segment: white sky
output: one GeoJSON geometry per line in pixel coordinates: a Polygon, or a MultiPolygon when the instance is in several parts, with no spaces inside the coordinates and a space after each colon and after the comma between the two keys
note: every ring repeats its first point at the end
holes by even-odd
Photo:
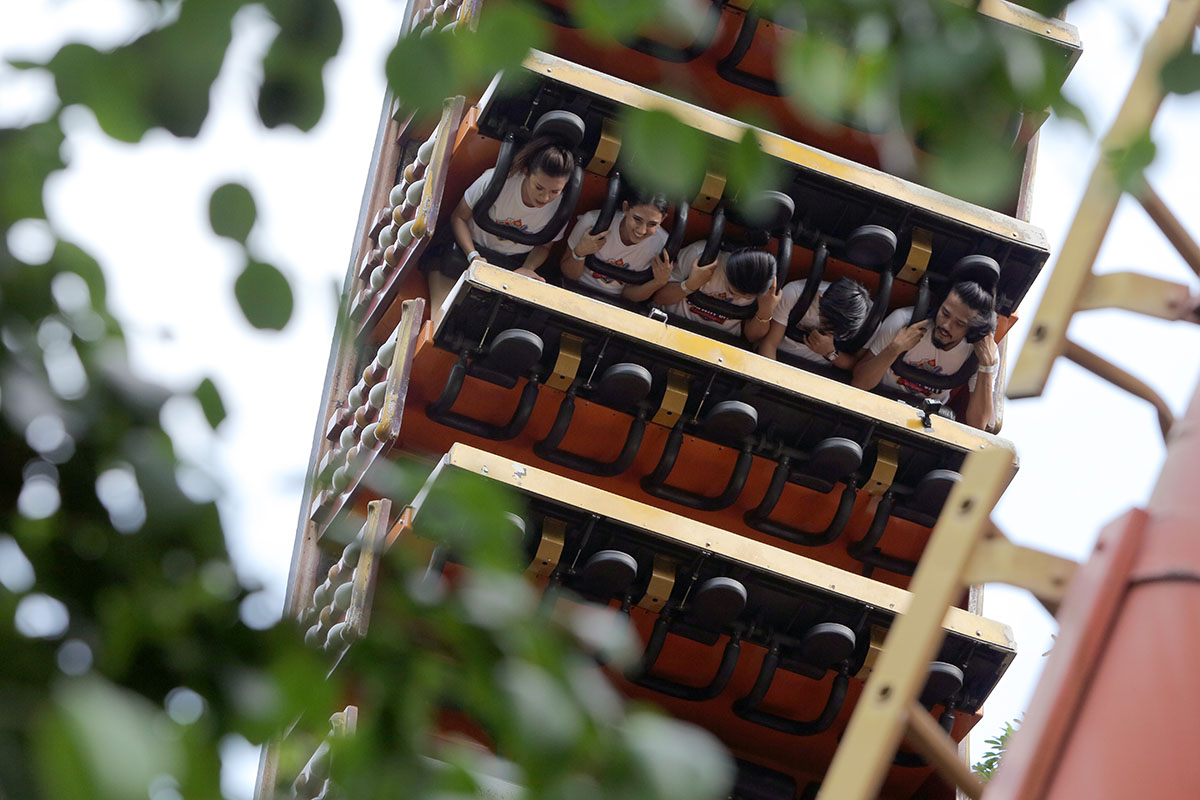
{"type": "MultiPolygon", "coordinates": [[[[256,613],[269,616],[281,608],[334,319],[334,293],[345,275],[383,94],[382,64],[403,5],[402,0],[357,0],[343,4],[346,36],[339,56],[326,71],[327,111],[313,135],[261,131],[254,112],[252,55],[266,46],[270,28],[252,13],[240,19],[233,49],[213,93],[213,112],[198,140],[182,143],[158,131],[133,148],[104,140],[88,111],[68,115],[71,169],[48,186],[50,220],[64,237],[81,243],[105,265],[113,311],[122,319],[136,364],[146,376],[188,391],[206,374],[215,378],[231,415],[214,438],[197,434],[204,425],[194,404],[176,403],[165,417],[182,453],[199,464],[211,464],[226,493],[220,504],[232,552],[243,574],[266,585],[256,613]],[[258,200],[259,220],[249,242],[256,255],[283,268],[297,292],[296,315],[282,334],[258,334],[242,319],[231,288],[241,265],[237,246],[208,234],[206,211],[210,190],[231,179],[248,183],[258,200]]],[[[1008,403],[1003,434],[1017,445],[1023,465],[994,517],[1014,540],[1077,559],[1085,559],[1101,526],[1148,497],[1164,452],[1153,409],[1061,360],[1043,398],[1008,403]]],[[[1057,253],[1094,162],[1096,135],[1107,129],[1131,79],[1141,46],[1166,4],[1083,0],[1072,5],[1070,20],[1080,28],[1085,50],[1068,83],[1068,94],[1085,109],[1097,134],[1051,120],[1043,130],[1033,202],[1033,222],[1045,229],[1057,253]]],[[[1070,335],[1148,381],[1181,414],[1196,382],[1200,359],[1200,329],[1113,312],[1089,312],[1074,323],[1070,335]]],[[[114,45],[137,23],[124,0],[42,0],[0,12],[0,53],[6,58],[46,58],[64,37],[114,45]]],[[[986,615],[1013,626],[1020,654],[987,705],[987,717],[973,739],[976,754],[986,738],[1024,711],[1055,625],[1026,593],[1004,587],[987,588],[986,615]]],[[[1150,180],[1195,236],[1200,226],[1200,200],[1194,188],[1200,157],[1186,133],[1200,130],[1200,100],[1168,100],[1154,130],[1160,149],[1150,180]]],[[[1137,205],[1124,200],[1097,263],[1097,271],[1135,269],[1196,287],[1197,281],[1137,205]]],[[[44,80],[35,75],[18,78],[0,68],[0,125],[36,113],[44,80]]],[[[251,796],[256,755],[252,749],[230,745],[225,786],[233,799],[251,796]]],[[[1045,282],[1044,275],[1022,305],[1023,317],[1031,319],[1045,282]]],[[[1019,324],[1010,336],[1010,366],[1028,326],[1019,324]]]]}

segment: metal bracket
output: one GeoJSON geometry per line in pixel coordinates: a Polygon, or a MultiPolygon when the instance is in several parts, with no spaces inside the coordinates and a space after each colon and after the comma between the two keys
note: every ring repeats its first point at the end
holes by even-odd
{"type": "Polygon", "coordinates": [[[669,428],[674,426],[679,420],[688,398],[690,387],[690,378],[688,374],[672,368],[668,371],[667,384],[662,401],[651,422],[669,428]]]}
{"type": "Polygon", "coordinates": [[[378,557],[383,548],[388,515],[390,514],[391,500],[384,499],[370,502],[368,506],[368,516],[362,530],[362,543],[358,561],[354,575],[350,604],[347,610],[345,620],[348,629],[358,638],[366,636],[370,607],[370,597],[378,571],[378,557]]]}
{"type": "Polygon", "coordinates": [[[402,306],[402,317],[395,334],[396,344],[388,373],[387,386],[377,425],[377,440],[391,442],[399,435],[402,414],[418,337],[424,315],[425,299],[417,298],[403,301],[402,306]]]}
{"type": "Polygon", "coordinates": [[[963,581],[967,584],[979,584],[999,582],[1027,589],[1044,605],[1051,614],[1055,614],[1078,567],[1075,561],[1012,543],[994,524],[984,534],[963,571],[963,581]]]}
{"type": "Polygon", "coordinates": [[[603,122],[601,134],[591,159],[585,168],[589,172],[602,176],[608,176],[617,159],[623,143],[617,131],[617,125],[614,120],[607,118],[603,122]]]}
{"type": "Polygon", "coordinates": [[[557,568],[565,545],[566,523],[558,518],[548,517],[543,520],[541,535],[537,550],[525,574],[537,579],[546,578],[557,568]]]}
{"type": "Polygon", "coordinates": [[[1085,286],[1076,311],[1109,308],[1122,309],[1153,317],[1174,321],[1185,318],[1191,311],[1189,286],[1134,272],[1115,272],[1091,276],[1085,286]]]}
{"type": "Polygon", "coordinates": [[[676,564],[663,556],[656,554],[654,558],[651,578],[645,593],[637,605],[640,608],[657,613],[662,610],[673,589],[675,578],[676,564]]]}
{"type": "Polygon", "coordinates": [[[690,204],[690,208],[706,213],[712,213],[720,200],[726,185],[726,179],[724,175],[708,171],[695,198],[690,204]]]}
{"type": "Polygon", "coordinates": [[[567,333],[563,333],[560,338],[558,355],[550,377],[546,380],[545,385],[550,388],[565,392],[575,380],[581,361],[582,346],[584,341],[581,337],[567,333]]]}
{"type": "Polygon", "coordinates": [[[916,285],[924,275],[931,259],[933,236],[931,232],[924,229],[913,227],[912,232],[912,243],[904,265],[897,275],[897,279],[916,285]]]}
{"type": "Polygon", "coordinates": [[[881,496],[890,489],[894,480],[898,467],[900,448],[898,444],[881,439],[877,444],[877,455],[875,465],[872,473],[864,487],[867,493],[874,496],[881,496]]]}

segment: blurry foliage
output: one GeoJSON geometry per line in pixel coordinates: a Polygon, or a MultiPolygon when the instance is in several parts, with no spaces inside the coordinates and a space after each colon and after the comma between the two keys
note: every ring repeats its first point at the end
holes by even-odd
{"type": "MultiPolygon", "coordinates": [[[[141,34],[111,51],[68,42],[45,64],[13,64],[52,73],[59,100],[49,119],[0,133],[0,514],[0,785],[6,798],[143,798],[169,791],[191,798],[218,797],[219,741],[234,732],[258,743],[297,721],[281,755],[284,775],[295,774],[327,729],[328,713],[351,696],[364,707],[357,736],[335,743],[334,770],[351,797],[461,795],[473,791],[482,756],[468,747],[446,749],[439,768],[426,759],[427,735],[443,705],[467,712],[508,757],[532,798],[682,798],[720,795],[729,779],[729,763],[706,734],[625,706],[596,668],[595,654],[618,666],[631,650],[627,629],[595,610],[568,604],[565,617],[515,577],[516,540],[499,510],[507,501],[474,484],[451,490],[431,534],[474,570],[452,591],[403,548],[394,548],[375,605],[375,634],[357,645],[328,682],[328,656],[307,650],[290,623],[253,631],[238,614],[253,589],[240,583],[230,563],[215,503],[188,496],[178,478],[182,466],[160,421],[170,394],[131,373],[119,322],[107,310],[104,271],[80,246],[51,237],[47,263],[24,263],[12,243],[45,221],[44,184],[66,164],[61,114],[66,106],[85,105],[114,140],[137,143],[152,129],[195,137],[208,118],[211,89],[231,41],[233,16],[247,6],[264,6],[279,28],[263,59],[256,106],[264,127],[314,128],[325,110],[322,71],[342,44],[341,16],[334,1],[186,0],[136,4],[147,17],[141,34]]],[[[922,0],[763,0],[762,13],[799,32],[780,52],[779,75],[793,102],[819,116],[879,134],[893,148],[900,141],[923,181],[986,201],[1010,190],[1013,108],[1083,117],[1057,90],[1061,67],[1053,53],[982,20],[963,4],[922,0]]],[[[551,36],[533,5],[487,1],[478,30],[402,38],[386,62],[387,77],[406,105],[436,110],[445,96],[477,89],[551,36]]],[[[724,163],[735,195],[772,187],[777,177],[750,134],[735,144],[716,143],[658,111],[627,118],[628,165],[643,180],[683,194],[692,191],[713,159],[724,163]]],[[[246,266],[233,288],[250,323],[269,330],[286,326],[294,303],[287,278],[248,249],[256,209],[248,190],[230,183],[212,193],[212,229],[241,246],[246,266]]],[[[685,0],[575,0],[573,12],[606,45],[655,32],[687,42],[697,19],[685,0]]],[[[1182,94],[1200,86],[1196,53],[1183,53],[1164,69],[1164,86],[1182,94]]],[[[1123,184],[1131,184],[1154,155],[1149,137],[1113,158],[1123,184]]],[[[211,379],[193,392],[210,426],[220,425],[226,409],[211,379]]],[[[1054,14],[1066,3],[1041,0],[1038,9],[1054,14]]]]}
{"type": "Polygon", "coordinates": [[[972,770],[980,780],[986,783],[993,778],[1006,752],[1010,738],[1018,729],[1019,721],[1005,722],[1004,729],[996,736],[985,740],[984,744],[988,748],[978,761],[972,766],[972,770]]]}

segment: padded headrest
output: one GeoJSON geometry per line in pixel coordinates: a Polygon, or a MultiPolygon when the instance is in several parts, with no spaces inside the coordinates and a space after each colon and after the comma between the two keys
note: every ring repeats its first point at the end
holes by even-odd
{"type": "Polygon", "coordinates": [[[845,260],[857,266],[868,268],[877,268],[891,261],[896,252],[897,236],[893,231],[878,225],[863,225],[852,231],[846,240],[844,256],[845,260]]]}
{"type": "Polygon", "coordinates": [[[963,281],[972,281],[978,284],[994,296],[1000,273],[1000,267],[996,260],[988,256],[973,254],[964,257],[955,264],[950,273],[950,280],[951,284],[963,281]]]}
{"type": "Polygon", "coordinates": [[[623,408],[640,402],[649,392],[652,387],[652,376],[646,368],[638,364],[630,363],[616,363],[607,368],[600,379],[600,394],[605,401],[612,405],[623,408]]]}
{"type": "Polygon", "coordinates": [[[840,623],[827,622],[814,625],[804,636],[801,642],[799,657],[810,664],[827,667],[844,660],[853,653],[856,645],[856,637],[852,629],[840,623]]]}
{"type": "Polygon", "coordinates": [[[956,694],[962,687],[964,678],[962,670],[956,666],[945,662],[935,661],[930,664],[928,677],[920,697],[920,701],[923,705],[930,706],[947,701],[956,694]]]}
{"type": "Polygon", "coordinates": [[[715,404],[705,417],[703,424],[706,431],[712,436],[722,439],[738,439],[747,436],[758,427],[758,415],[756,409],[748,404],[737,400],[727,400],[715,404]]]}
{"type": "Polygon", "coordinates": [[[734,621],[746,606],[748,594],[745,585],[729,577],[718,576],[709,579],[700,585],[692,602],[691,615],[698,621],[702,621],[717,627],[723,627],[734,621]]]}
{"type": "Polygon", "coordinates": [[[795,205],[791,197],[783,192],[775,191],[764,191],[740,203],[739,207],[735,209],[738,220],[747,227],[768,231],[775,231],[789,225],[794,215],[795,205]]]}
{"type": "Polygon", "coordinates": [[[563,110],[552,110],[542,115],[532,129],[533,137],[546,136],[551,136],[562,140],[563,144],[570,149],[578,148],[586,132],[585,124],[579,116],[571,112],[563,110]]]}
{"type": "Polygon", "coordinates": [[[819,443],[813,450],[809,460],[805,467],[807,472],[835,481],[840,479],[854,471],[861,465],[863,454],[861,446],[849,439],[842,437],[830,437],[819,443]]]}

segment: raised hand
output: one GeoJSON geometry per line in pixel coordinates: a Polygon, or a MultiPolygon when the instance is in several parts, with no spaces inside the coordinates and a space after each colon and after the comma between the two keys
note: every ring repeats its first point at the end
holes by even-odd
{"type": "Polygon", "coordinates": [[[606,229],[598,234],[584,233],[580,241],[573,249],[575,255],[581,258],[594,254],[600,250],[606,241],[609,231],[606,229]]]}
{"type": "Polygon", "coordinates": [[[651,266],[653,277],[653,282],[657,285],[662,286],[669,282],[670,277],[673,267],[671,260],[665,248],[652,259],[651,266]]]}
{"type": "Polygon", "coordinates": [[[770,289],[765,293],[758,297],[756,318],[765,320],[771,317],[781,298],[781,290],[777,290],[777,278],[774,278],[770,289]]]}
{"type": "Polygon", "coordinates": [[[820,356],[827,357],[834,353],[836,349],[835,341],[832,334],[826,333],[814,329],[809,331],[805,341],[806,346],[811,350],[820,356]]]}
{"type": "Polygon", "coordinates": [[[708,283],[717,269],[718,260],[714,259],[711,263],[702,266],[698,264],[698,257],[685,281],[688,288],[694,291],[699,289],[708,283]]]}
{"type": "Polygon", "coordinates": [[[930,323],[929,320],[924,320],[917,323],[905,327],[898,331],[892,341],[892,344],[901,351],[907,351],[918,344],[928,328],[930,323]]]}
{"type": "Polygon", "coordinates": [[[979,340],[972,344],[978,362],[981,367],[990,367],[996,365],[999,360],[999,351],[993,334],[989,333],[979,340]]]}

